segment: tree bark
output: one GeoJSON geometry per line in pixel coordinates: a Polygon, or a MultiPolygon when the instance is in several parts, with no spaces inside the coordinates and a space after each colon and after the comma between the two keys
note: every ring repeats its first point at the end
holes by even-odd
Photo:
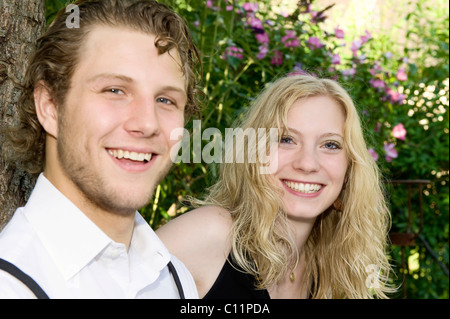
{"type": "MultiPolygon", "coordinates": [[[[0,0],[0,124],[2,129],[7,124],[15,123],[17,119],[18,100],[20,95],[25,71],[34,48],[36,39],[41,35],[45,27],[45,7],[44,0],[0,0]]],[[[36,180],[22,170],[9,167],[0,159],[0,230],[4,227],[18,207],[23,206],[29,196],[36,180]]],[[[5,137],[0,135],[0,147],[3,143],[5,137]]]]}

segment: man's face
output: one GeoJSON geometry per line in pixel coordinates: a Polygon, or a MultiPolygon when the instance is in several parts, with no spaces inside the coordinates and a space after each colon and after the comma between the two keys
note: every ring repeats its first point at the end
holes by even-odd
{"type": "Polygon", "coordinates": [[[58,118],[57,148],[59,161],[68,185],[72,185],[72,193],[68,197],[73,201],[88,201],[96,207],[112,213],[127,215],[148,203],[155,187],[167,173],[171,165],[170,149],[178,140],[170,140],[170,134],[173,129],[183,127],[186,100],[185,80],[178,63],[178,56],[176,51],[159,55],[154,44],[155,36],[123,28],[95,27],[89,35],[81,52],[80,60],[74,73],[65,103],[59,111],[58,118]]]}

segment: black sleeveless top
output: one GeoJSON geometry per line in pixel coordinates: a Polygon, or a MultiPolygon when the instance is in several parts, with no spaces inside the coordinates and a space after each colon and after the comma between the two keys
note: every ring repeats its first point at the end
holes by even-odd
{"type": "Polygon", "coordinates": [[[270,299],[269,292],[265,289],[255,289],[255,278],[251,275],[243,271],[233,260],[230,253],[219,275],[211,288],[203,298],[204,299],[270,299]]]}

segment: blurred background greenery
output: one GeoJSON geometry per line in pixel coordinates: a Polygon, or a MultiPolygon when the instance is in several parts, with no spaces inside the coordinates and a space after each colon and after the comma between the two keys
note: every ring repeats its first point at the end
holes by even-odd
{"type": "MultiPolygon", "coordinates": [[[[282,74],[307,72],[336,79],[346,87],[352,96],[362,116],[370,153],[383,171],[392,212],[392,244],[390,254],[395,273],[391,280],[402,287],[391,298],[449,298],[448,264],[449,198],[449,14],[448,3],[443,0],[387,1],[317,0],[284,1],[274,0],[246,1],[220,0],[161,0],[185,18],[202,55],[204,66],[202,86],[205,95],[200,128],[216,127],[222,132],[246,109],[249,103],[265,85],[282,74]]],[[[201,197],[205,189],[216,180],[218,168],[216,163],[193,163],[194,153],[190,163],[175,164],[169,175],[157,188],[151,204],[140,211],[154,229],[190,208],[182,202],[186,195],[201,197]]],[[[62,0],[45,0],[47,25],[67,2],[62,0]]],[[[192,134],[193,124],[192,119],[187,125],[192,134]]],[[[203,146],[211,140],[202,140],[203,146]]]]}

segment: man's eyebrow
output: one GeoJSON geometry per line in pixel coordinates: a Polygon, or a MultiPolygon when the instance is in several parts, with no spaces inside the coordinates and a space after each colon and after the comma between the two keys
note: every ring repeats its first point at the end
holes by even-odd
{"type": "Polygon", "coordinates": [[[170,86],[165,86],[159,89],[161,90],[158,91],[164,92],[171,91],[177,93],[179,93],[185,96],[187,96],[185,89],[176,86],[172,86],[168,85],[170,86]]]}
{"type": "Polygon", "coordinates": [[[86,81],[89,82],[93,82],[99,79],[118,79],[127,82],[133,82],[133,79],[125,75],[113,73],[102,73],[93,76],[86,81]]]}

